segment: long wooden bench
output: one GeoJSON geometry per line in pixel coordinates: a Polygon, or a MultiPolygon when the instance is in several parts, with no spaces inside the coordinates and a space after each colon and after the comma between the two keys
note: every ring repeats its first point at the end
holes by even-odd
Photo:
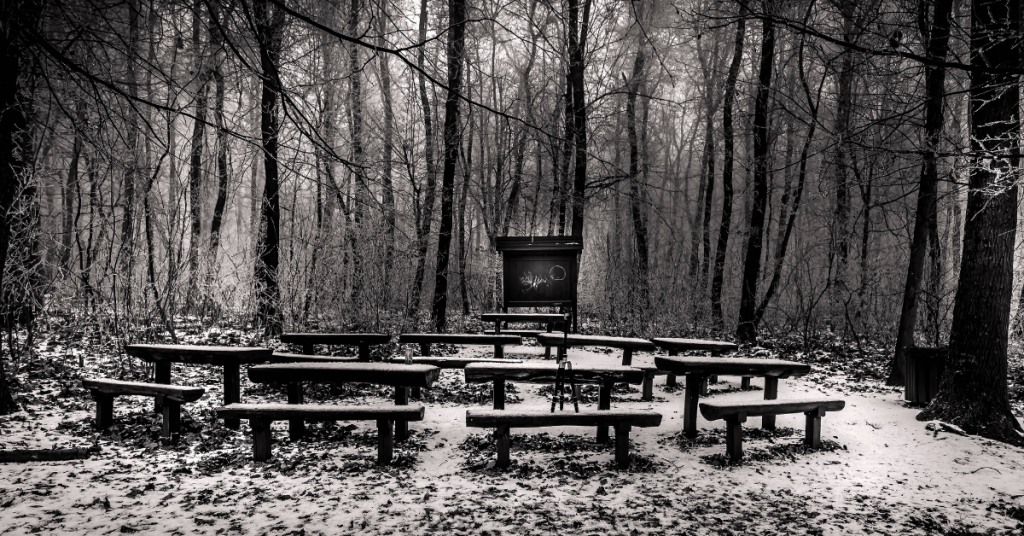
{"type": "Polygon", "coordinates": [[[748,417],[765,416],[774,416],[782,414],[804,413],[806,417],[805,437],[804,443],[813,448],[820,448],[821,444],[820,436],[821,418],[829,411],[841,411],[845,406],[844,400],[818,399],[814,400],[770,400],[751,402],[710,402],[700,403],[700,411],[706,420],[711,421],[722,419],[726,421],[726,436],[727,453],[733,463],[742,459],[742,424],[748,417]]]}
{"type": "MultiPolygon", "coordinates": [[[[652,342],[659,347],[667,351],[669,356],[677,356],[681,352],[690,352],[705,351],[714,357],[720,356],[727,353],[732,353],[738,351],[738,346],[734,343],[723,341],[680,338],[652,338],[652,342]]],[[[675,374],[669,372],[665,385],[673,387],[677,385],[677,379],[675,374]]],[[[750,388],[750,377],[743,376],[741,388],[746,389],[750,388]]],[[[707,386],[705,383],[702,387],[702,395],[707,395],[707,386]]],[[[708,379],[713,383],[717,381],[717,376],[712,376],[708,379]]]]}
{"type": "Polygon", "coordinates": [[[298,404],[232,404],[215,410],[219,418],[248,419],[254,438],[253,451],[254,461],[267,461],[271,456],[271,422],[282,420],[335,421],[369,420],[376,421],[378,432],[378,446],[377,465],[386,465],[391,463],[393,455],[392,423],[399,420],[406,421],[422,421],[425,411],[423,406],[353,406],[298,404]]]}
{"type": "Polygon", "coordinates": [[[625,337],[596,336],[572,334],[566,335],[559,333],[542,333],[537,336],[538,342],[542,345],[548,347],[561,347],[565,345],[572,347],[590,346],[618,348],[623,349],[622,366],[630,366],[632,362],[632,354],[637,351],[652,351],[658,349],[651,341],[644,339],[625,337]]]}
{"type": "Polygon", "coordinates": [[[132,382],[98,378],[88,378],[82,380],[83,387],[89,390],[97,405],[96,419],[98,429],[105,430],[113,424],[113,400],[119,396],[152,396],[162,408],[162,437],[170,438],[180,432],[180,413],[182,404],[196,401],[206,392],[203,388],[141,382],[132,382]]]}
{"type": "Polygon", "coordinates": [[[515,335],[492,335],[470,334],[428,333],[404,333],[399,335],[399,344],[419,344],[422,356],[431,356],[431,344],[436,343],[466,345],[479,345],[494,346],[494,358],[503,358],[503,345],[522,345],[522,337],[515,335]]]}
{"type": "MultiPolygon", "coordinates": [[[[511,363],[522,364],[523,360],[465,357],[443,357],[427,356],[425,357],[412,357],[409,364],[437,366],[440,369],[464,369],[468,365],[478,363],[492,364],[497,363],[511,363]]],[[[393,364],[407,364],[405,357],[393,357],[388,361],[393,364]]]]}
{"type": "Polygon", "coordinates": [[[329,345],[358,346],[358,359],[362,361],[370,361],[370,347],[375,345],[386,344],[391,341],[391,335],[378,333],[283,333],[280,338],[282,343],[303,345],[303,354],[314,354],[314,344],[329,345]]]}
{"type": "Polygon", "coordinates": [[[359,357],[353,356],[332,356],[301,354],[276,352],[271,356],[270,363],[298,363],[302,362],[321,363],[360,362],[359,357]]]}
{"type": "Polygon", "coordinates": [[[494,434],[497,442],[497,457],[496,466],[504,468],[510,464],[510,429],[558,426],[613,426],[616,432],[615,447],[615,459],[620,468],[628,468],[629,433],[632,427],[655,427],[660,425],[662,417],[659,413],[647,410],[616,410],[582,411],[578,413],[567,411],[552,412],[540,410],[517,411],[470,409],[467,413],[466,421],[468,427],[495,428],[494,434]]]}
{"type": "MultiPolygon", "coordinates": [[[[527,337],[534,337],[543,332],[551,333],[556,325],[564,330],[570,318],[569,314],[545,313],[485,313],[480,316],[481,320],[485,322],[494,322],[494,330],[486,330],[484,334],[509,334],[527,337]],[[501,325],[503,321],[507,323],[511,322],[522,323],[538,323],[546,325],[546,331],[539,330],[507,329],[503,330],[501,325]]],[[[550,347],[545,347],[545,358],[551,358],[550,347]]]]}

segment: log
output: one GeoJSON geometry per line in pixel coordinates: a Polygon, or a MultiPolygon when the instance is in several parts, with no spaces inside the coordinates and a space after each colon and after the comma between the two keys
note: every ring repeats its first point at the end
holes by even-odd
{"type": "Polygon", "coordinates": [[[0,463],[22,463],[26,462],[63,461],[83,459],[89,458],[94,451],[98,451],[98,448],[92,448],[56,449],[32,449],[10,450],[0,450],[0,463]]]}

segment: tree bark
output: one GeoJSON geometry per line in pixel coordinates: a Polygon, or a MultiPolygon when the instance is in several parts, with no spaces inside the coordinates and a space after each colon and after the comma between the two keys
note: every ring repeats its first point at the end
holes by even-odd
{"type": "MultiPolygon", "coordinates": [[[[636,280],[629,283],[637,287],[635,310],[643,314],[647,312],[650,297],[648,247],[648,229],[645,211],[646,205],[646,186],[641,175],[641,168],[637,129],[636,106],[637,96],[644,86],[645,66],[645,48],[644,29],[638,28],[637,50],[627,90],[626,114],[630,161],[629,167],[630,205],[636,252],[636,280]]],[[[635,14],[635,23],[639,27],[644,23],[643,12],[643,1],[633,3],[635,14]]]]}
{"type": "Polygon", "coordinates": [[[281,89],[278,68],[281,49],[281,27],[283,23],[282,11],[276,7],[271,13],[271,0],[255,0],[253,5],[262,74],[262,86],[260,106],[261,114],[261,145],[264,155],[265,186],[262,198],[257,247],[258,257],[255,268],[255,277],[257,284],[257,321],[268,335],[278,335],[281,331],[280,294],[278,278],[280,209],[278,159],[278,140],[280,129],[278,102],[281,89]]]}
{"type": "Polygon", "coordinates": [[[447,319],[448,267],[451,242],[455,168],[461,143],[459,94],[461,90],[465,31],[465,17],[466,5],[465,0],[449,0],[449,18],[450,28],[447,46],[448,88],[445,105],[444,138],[444,163],[442,179],[441,218],[439,232],[433,308],[432,313],[434,328],[439,333],[446,329],[447,319]]]}
{"type": "Polygon", "coordinates": [[[718,330],[723,330],[722,294],[724,279],[724,269],[731,228],[732,200],[733,192],[734,141],[732,112],[736,86],[743,55],[746,10],[745,5],[741,4],[737,24],[733,55],[727,79],[723,107],[723,132],[724,154],[722,177],[723,187],[723,196],[721,220],[715,256],[711,290],[711,298],[713,319],[718,330]]]}
{"type": "Polygon", "coordinates": [[[190,272],[188,298],[188,305],[191,306],[198,290],[200,281],[199,256],[202,227],[202,179],[203,165],[202,160],[205,143],[205,132],[207,116],[208,80],[207,66],[202,55],[202,21],[201,13],[203,0],[194,0],[193,12],[192,42],[194,57],[194,68],[197,75],[197,85],[195,99],[195,116],[191,140],[189,179],[189,199],[191,230],[188,254],[190,272]]]}
{"type": "Polygon", "coordinates": [[[584,222],[586,180],[587,176],[587,113],[584,83],[584,59],[589,28],[589,23],[592,0],[583,0],[582,21],[579,17],[579,0],[568,0],[569,10],[569,46],[570,62],[569,69],[572,91],[574,144],[574,162],[575,166],[572,197],[572,236],[582,238],[584,222]]]}
{"type": "MultiPolygon", "coordinates": [[[[959,426],[969,433],[1024,446],[1024,435],[1010,408],[1007,384],[1007,352],[1009,313],[1012,296],[1014,245],[1016,226],[1017,179],[1019,173],[1020,99],[1015,75],[976,70],[971,75],[971,147],[976,159],[970,177],[961,269],[954,305],[949,348],[945,371],[938,393],[929,406],[917,416],[919,420],[942,420],[959,426]]],[[[1018,66],[1022,50],[1019,39],[1020,3],[1000,0],[973,0],[972,7],[971,65],[977,67],[1012,68],[1018,66]]]]}
{"type": "Polygon", "coordinates": [[[417,64],[421,73],[418,80],[421,106],[424,119],[424,130],[426,173],[427,182],[417,224],[417,256],[409,314],[414,318],[419,309],[425,275],[425,266],[429,243],[429,238],[436,193],[436,170],[431,108],[426,88],[426,77],[422,74],[425,62],[426,33],[427,25],[427,0],[421,0],[419,27],[419,47],[417,53],[417,64]]]}
{"type": "MultiPolygon", "coordinates": [[[[760,67],[753,123],[754,145],[754,166],[752,206],[750,212],[750,232],[748,238],[742,283],[741,300],[737,330],[737,337],[741,343],[755,343],[757,338],[756,300],[763,244],[763,236],[767,196],[767,183],[770,166],[768,161],[770,144],[769,133],[769,101],[774,58],[775,32],[772,18],[763,18],[760,67]]],[[[764,2],[765,9],[771,9],[771,2],[764,2]]]]}
{"type": "MultiPolygon", "coordinates": [[[[921,278],[924,268],[926,246],[928,241],[929,221],[936,210],[936,199],[938,179],[937,164],[937,152],[943,128],[943,113],[945,68],[938,66],[925,66],[926,99],[925,110],[925,143],[910,257],[907,273],[893,359],[887,381],[888,385],[905,385],[905,348],[913,346],[921,278]]],[[[953,0],[937,0],[934,6],[934,15],[930,33],[927,37],[927,53],[929,57],[942,62],[947,55],[950,32],[949,21],[952,10],[953,0]]]]}
{"type": "MultiPolygon", "coordinates": [[[[395,195],[392,176],[393,172],[392,160],[393,150],[394,115],[391,82],[391,75],[388,61],[389,55],[383,53],[378,55],[384,113],[382,182],[385,228],[385,264],[384,268],[385,280],[389,280],[393,271],[395,247],[396,217],[396,208],[395,195]]],[[[389,18],[387,2],[381,2],[380,7],[381,12],[378,18],[379,46],[387,46],[385,35],[387,31],[387,22],[389,18]]]]}
{"type": "Polygon", "coordinates": [[[229,173],[228,166],[228,134],[225,123],[224,110],[225,90],[223,68],[224,51],[223,46],[224,40],[219,19],[220,0],[209,0],[209,7],[211,48],[214,55],[214,62],[212,73],[215,89],[214,115],[216,128],[217,193],[210,226],[210,268],[212,277],[216,280],[218,272],[218,256],[223,218],[226,205],[229,173]]]}

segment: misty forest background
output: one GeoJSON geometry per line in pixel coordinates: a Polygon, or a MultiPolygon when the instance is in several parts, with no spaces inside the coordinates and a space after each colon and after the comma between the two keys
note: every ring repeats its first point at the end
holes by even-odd
{"type": "MultiPolygon", "coordinates": [[[[970,216],[969,189],[985,195],[978,219],[1010,246],[997,252],[1004,267],[1016,258],[1016,156],[1019,136],[1020,16],[1015,2],[875,0],[728,1],[462,0],[165,0],[4,2],[4,118],[10,162],[3,179],[6,249],[2,306],[9,355],[31,346],[33,329],[58,320],[89,324],[130,342],[155,332],[176,342],[182,326],[231,323],[267,332],[457,330],[471,315],[501,308],[500,256],[493,247],[497,236],[582,236],[580,311],[586,323],[606,334],[712,336],[754,343],[759,335],[839,338],[935,346],[947,344],[970,216]],[[986,92],[999,107],[986,124],[970,97],[986,92]]],[[[1013,288],[992,274],[1007,305],[1013,288]]]]}

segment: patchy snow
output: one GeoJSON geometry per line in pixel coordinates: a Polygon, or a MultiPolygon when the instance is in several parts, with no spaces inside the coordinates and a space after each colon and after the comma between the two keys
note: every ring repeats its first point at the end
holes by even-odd
{"type": "MultiPolygon", "coordinates": [[[[759,417],[744,423],[746,462],[735,466],[724,464],[724,422],[697,420],[702,435],[695,441],[681,441],[683,389],[665,389],[663,375],[656,379],[654,403],[641,402],[638,386],[614,393],[612,407],[650,409],[663,413],[662,427],[632,430],[632,469],[616,470],[610,445],[596,445],[592,428],[513,429],[512,466],[506,472],[493,469],[494,449],[489,434],[463,426],[468,403],[490,408],[488,397],[462,381],[462,370],[442,371],[442,381],[424,397],[426,420],[410,424],[412,439],[397,445],[394,466],[377,468],[375,423],[307,424],[307,439],[293,444],[287,437],[287,422],[275,423],[274,458],[265,464],[251,461],[252,440],[245,420],[240,431],[226,430],[211,414],[221,399],[218,368],[175,366],[174,382],[208,388],[203,400],[184,406],[183,439],[175,446],[160,445],[151,398],[122,397],[115,400],[115,428],[102,436],[92,429],[94,404],[77,381],[79,371],[58,371],[52,380],[30,382],[31,370],[23,370],[23,384],[33,386],[28,411],[0,418],[0,446],[6,449],[100,445],[102,451],[88,460],[0,465],[0,534],[94,534],[119,533],[204,534],[547,534],[777,533],[836,534],[1024,533],[1024,449],[937,429],[915,419],[919,409],[905,407],[900,393],[878,384],[822,374],[779,382],[779,396],[834,396],[848,401],[845,410],[824,416],[821,433],[827,448],[814,452],[802,447],[803,415],[778,416],[778,434],[761,433],[759,417]]],[[[346,387],[336,396],[324,386],[307,387],[308,403],[391,403],[391,389],[368,386],[346,387]]],[[[754,378],[752,390],[739,390],[739,378],[725,377],[710,396],[730,400],[761,399],[763,383],[754,378]]],[[[539,384],[518,384],[506,407],[548,407],[539,384]]],[[[283,391],[247,383],[243,372],[243,401],[284,401],[283,391]]],[[[569,357],[575,362],[618,364],[620,353],[573,348],[569,357]]],[[[89,358],[81,374],[115,375],[108,360],[89,358]]],[[[508,357],[542,358],[544,349],[528,346],[508,349],[508,357]]],[[[465,347],[459,355],[489,355],[490,348],[465,347]]],[[[653,365],[652,354],[635,355],[634,365],[653,365]]],[[[130,378],[144,373],[120,362],[130,378]]]]}

